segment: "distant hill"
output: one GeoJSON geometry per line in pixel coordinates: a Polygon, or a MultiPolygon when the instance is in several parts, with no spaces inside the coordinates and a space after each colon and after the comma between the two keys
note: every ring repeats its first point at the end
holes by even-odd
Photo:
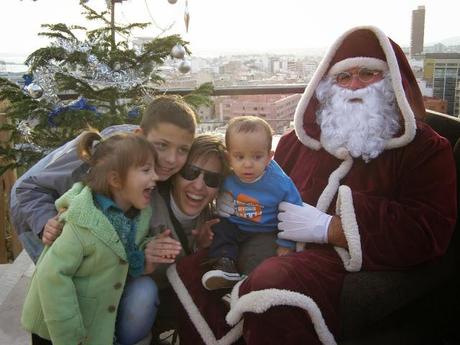
{"type": "Polygon", "coordinates": [[[460,36],[455,36],[436,42],[431,42],[424,45],[427,46],[431,46],[440,43],[446,46],[455,46],[460,45],[460,36]]]}

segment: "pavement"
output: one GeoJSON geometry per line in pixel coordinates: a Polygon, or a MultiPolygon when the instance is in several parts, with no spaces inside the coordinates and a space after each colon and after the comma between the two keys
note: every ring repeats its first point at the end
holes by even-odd
{"type": "Polygon", "coordinates": [[[23,303],[27,289],[29,283],[34,270],[34,265],[25,251],[22,251],[12,264],[0,264],[0,345],[31,345],[30,334],[22,329],[20,323],[20,319],[23,303]]]}

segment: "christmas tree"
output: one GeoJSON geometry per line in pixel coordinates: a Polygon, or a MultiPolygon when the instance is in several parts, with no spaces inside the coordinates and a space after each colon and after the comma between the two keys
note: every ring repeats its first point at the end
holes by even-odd
{"type": "MultiPolygon", "coordinates": [[[[157,70],[169,59],[175,58],[183,59],[185,54],[190,52],[187,47],[188,42],[183,41],[179,35],[173,35],[155,38],[140,47],[136,47],[131,44],[130,39],[133,29],[146,28],[147,23],[133,23],[126,25],[119,25],[114,22],[115,0],[108,1],[108,10],[99,12],[90,7],[82,0],[80,4],[83,10],[83,14],[88,20],[103,23],[98,29],[89,30],[81,26],[69,26],[63,23],[42,25],[47,31],[39,33],[52,39],[49,46],[38,49],[28,56],[25,63],[29,66],[30,72],[24,75],[24,86],[20,86],[0,77],[0,101],[7,101],[6,122],[0,126],[0,130],[9,132],[11,136],[9,143],[0,148],[0,176],[9,168],[28,167],[54,148],[59,146],[76,136],[89,126],[99,129],[112,125],[124,123],[138,123],[144,106],[154,97],[158,88],[164,82],[157,70]]],[[[183,98],[194,107],[209,103],[212,85],[208,83],[201,86],[183,98]]],[[[188,63],[183,63],[180,72],[185,73],[191,68],[188,63]]]]}

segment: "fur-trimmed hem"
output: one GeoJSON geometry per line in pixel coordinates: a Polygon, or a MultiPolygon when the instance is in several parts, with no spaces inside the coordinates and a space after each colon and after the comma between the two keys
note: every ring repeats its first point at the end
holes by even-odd
{"type": "Polygon", "coordinates": [[[178,297],[187,314],[206,345],[229,345],[237,341],[241,337],[243,329],[243,321],[240,322],[234,327],[224,336],[217,340],[213,332],[195,304],[193,300],[179,276],[177,272],[176,265],[174,264],[167,269],[167,277],[178,297]]]}
{"type": "Polygon", "coordinates": [[[339,188],[340,182],[343,177],[346,176],[351,169],[353,164],[353,159],[349,154],[345,159],[339,166],[339,167],[330,174],[328,179],[328,183],[321,194],[317,202],[316,206],[320,211],[326,212],[330,205],[339,188]]]}
{"type": "MultiPolygon", "coordinates": [[[[306,311],[309,315],[319,339],[323,344],[332,345],[336,344],[334,337],[327,326],[320,310],[318,306],[313,299],[300,293],[287,290],[277,289],[266,289],[264,290],[254,291],[242,296],[236,301],[232,301],[232,307],[230,311],[226,316],[226,320],[229,325],[233,325],[240,321],[244,312],[262,313],[266,312],[269,308],[277,306],[291,306],[300,308],[306,311]]],[[[231,296],[235,296],[234,291],[239,288],[235,286],[231,296]]]]}
{"type": "Polygon", "coordinates": [[[343,248],[335,247],[335,249],[342,260],[344,264],[345,269],[350,272],[356,272],[361,270],[362,264],[362,255],[361,242],[358,225],[356,220],[356,216],[353,204],[351,189],[347,186],[341,185],[339,190],[336,207],[336,211],[340,218],[345,237],[348,245],[348,251],[343,248]]]}
{"type": "Polygon", "coordinates": [[[297,292],[278,289],[269,289],[251,292],[243,296],[238,297],[240,287],[243,281],[238,282],[234,287],[231,293],[231,309],[226,317],[226,321],[230,326],[234,326],[226,335],[217,340],[214,334],[196,306],[177,272],[175,263],[167,269],[167,277],[194,326],[206,345],[229,345],[235,342],[241,337],[243,329],[243,321],[242,317],[244,312],[263,313],[272,307],[281,305],[297,307],[306,311],[309,315],[319,339],[324,345],[337,345],[334,337],[327,326],[319,308],[312,298],[297,292]]]}

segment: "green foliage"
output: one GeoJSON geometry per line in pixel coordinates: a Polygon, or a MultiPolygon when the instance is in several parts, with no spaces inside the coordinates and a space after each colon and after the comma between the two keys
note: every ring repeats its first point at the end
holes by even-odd
{"type": "MultiPolygon", "coordinates": [[[[37,99],[33,99],[19,86],[0,77],[0,101],[7,101],[7,123],[0,126],[0,131],[7,131],[12,135],[9,143],[0,148],[0,175],[10,167],[28,167],[54,148],[61,145],[73,138],[89,126],[100,129],[112,125],[124,123],[139,123],[140,116],[130,117],[128,113],[134,109],[142,110],[155,91],[164,81],[156,71],[168,58],[174,45],[181,44],[190,55],[186,42],[178,35],[157,37],[146,43],[141,50],[133,48],[128,40],[133,29],[146,27],[148,23],[133,23],[122,26],[111,22],[109,11],[97,12],[82,2],[83,14],[87,19],[102,22],[101,26],[93,30],[88,30],[84,27],[62,23],[41,25],[46,30],[38,34],[54,40],[49,46],[40,48],[33,52],[27,57],[26,62],[34,76],[41,75],[46,79],[33,80],[38,84],[42,83],[47,94],[37,99]],[[101,73],[95,66],[103,66],[114,75],[118,70],[121,77],[131,74],[133,82],[123,84],[98,82],[101,73]],[[89,105],[94,106],[97,110],[70,109],[69,105],[80,97],[84,97],[89,105]],[[60,110],[57,115],[52,115],[56,108],[60,110]],[[54,90],[55,94],[49,95],[49,89],[54,90]]],[[[195,108],[211,103],[209,97],[213,90],[211,84],[205,84],[183,98],[195,108]]]]}

